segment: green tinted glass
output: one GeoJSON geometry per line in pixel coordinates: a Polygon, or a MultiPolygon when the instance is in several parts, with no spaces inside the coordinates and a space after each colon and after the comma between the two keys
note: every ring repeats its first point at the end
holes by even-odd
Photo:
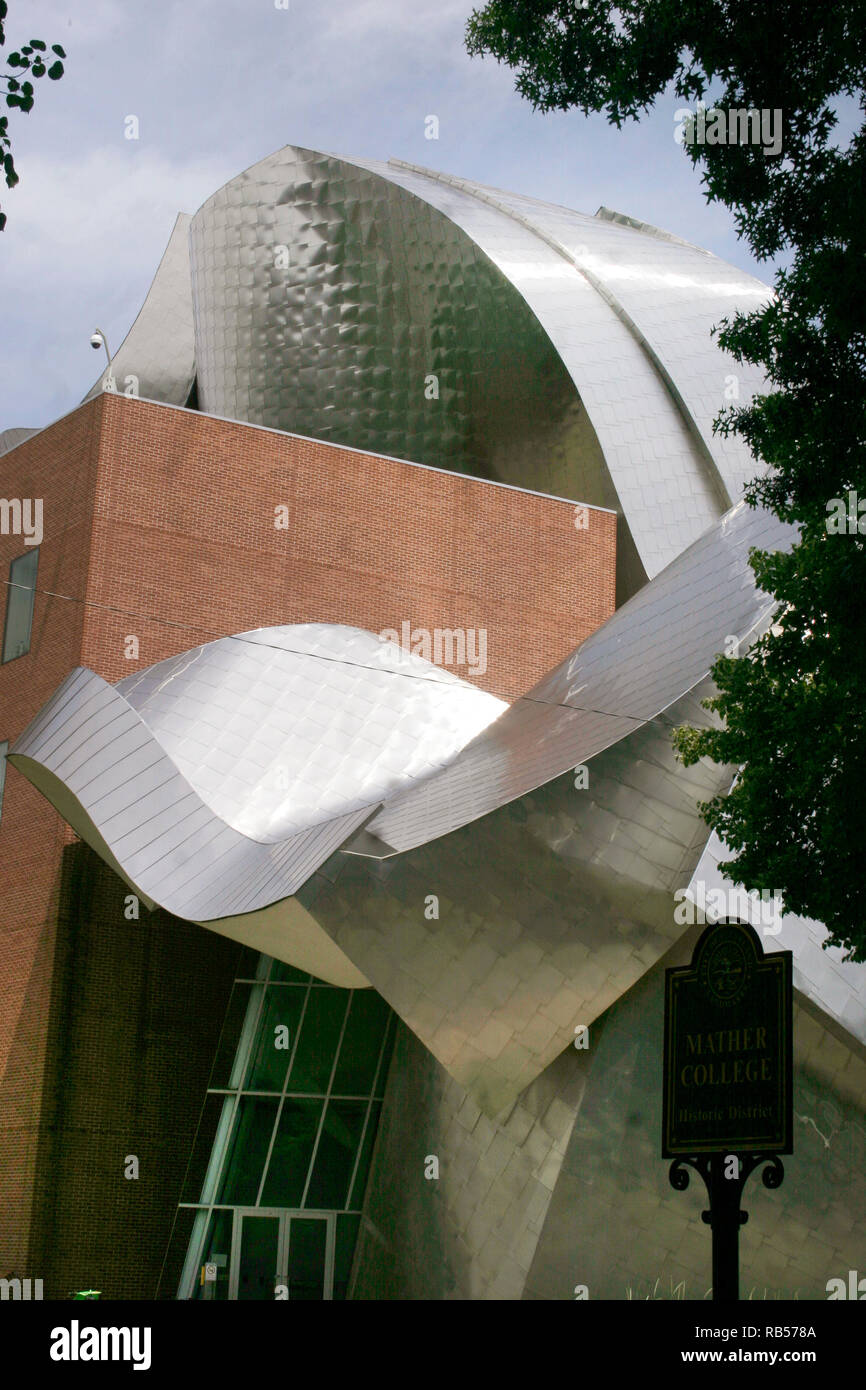
{"type": "Polygon", "coordinates": [[[367,1180],[369,1175],[373,1149],[377,1131],[381,1109],[381,1102],[374,1101],[371,1106],[369,1119],[362,1144],[360,1157],[354,1181],[347,1205],[351,1208],[360,1209],[363,1203],[367,1180]]]}
{"type": "Polygon", "coordinates": [[[205,1300],[226,1301],[228,1297],[229,1283],[229,1264],[231,1249],[233,1222],[233,1211],[214,1211],[210,1219],[208,1232],[203,1249],[202,1264],[216,1264],[216,1280],[203,1283],[201,1279],[201,1268],[197,1273],[195,1298],[205,1300]]]}
{"type": "Polygon", "coordinates": [[[213,1088],[229,1088],[233,1065],[246,1013],[252,986],[244,983],[234,983],[225,1020],[218,1045],[216,1057],[209,1085],[213,1088]]]}
{"type": "Polygon", "coordinates": [[[298,1046],[288,1085],[289,1092],[324,1093],[327,1089],[349,996],[348,991],[311,986],[306,1011],[303,1018],[298,1046]]]}
{"type": "Polygon", "coordinates": [[[272,982],[307,983],[311,978],[309,974],[299,970],[283,962],[272,960],[270,978],[272,982]]]}
{"type": "Polygon", "coordinates": [[[360,1215],[339,1215],[337,1219],[333,1298],[344,1300],[347,1296],[347,1291],[360,1222],[360,1215]]]}
{"type": "Polygon", "coordinates": [[[332,1089],[338,1095],[368,1095],[372,1090],[382,1045],[390,1015],[390,1009],[383,999],[372,990],[358,990],[353,992],[351,1005],[332,1089]]]}
{"type": "Polygon", "coordinates": [[[274,1207],[300,1207],[322,1109],[322,1102],[313,1100],[288,1100],[284,1101],[262,1196],[262,1205],[274,1207]]]}
{"type": "Polygon", "coordinates": [[[244,1215],[241,1219],[241,1236],[238,1269],[238,1301],[272,1301],[278,1274],[279,1218],[274,1216],[244,1215]]]}
{"type": "Polygon", "coordinates": [[[278,1102],[275,1098],[257,1098],[243,1097],[240,1102],[228,1159],[218,1199],[220,1203],[248,1206],[255,1205],[265,1160],[276,1117],[278,1102]]]}
{"type": "Polygon", "coordinates": [[[259,1035],[250,1071],[244,1083],[245,1088],[250,1090],[281,1091],[295,1042],[304,998],[304,990],[269,987],[266,993],[263,1011],[259,1025],[259,1035]]]}
{"type": "Polygon", "coordinates": [[[367,1109],[367,1102],[363,1100],[331,1100],[328,1105],[305,1206],[312,1208],[340,1210],[346,1208],[350,1182],[367,1109]]]}
{"type": "Polygon", "coordinates": [[[322,1301],[324,1296],[324,1272],[327,1229],[326,1222],[321,1219],[306,1219],[293,1217],[290,1222],[289,1239],[289,1270],[288,1277],[290,1301],[322,1301]]]}
{"type": "Polygon", "coordinates": [[[215,1095],[208,1095],[206,1099],[196,1135],[182,1190],[182,1201],[196,1203],[202,1199],[202,1190],[219,1121],[226,1098],[215,1095]]]}

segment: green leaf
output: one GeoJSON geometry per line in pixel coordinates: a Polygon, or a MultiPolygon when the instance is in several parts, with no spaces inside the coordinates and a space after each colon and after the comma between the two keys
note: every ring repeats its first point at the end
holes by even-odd
{"type": "Polygon", "coordinates": [[[44,63],[40,62],[34,62],[32,69],[33,76],[38,78],[45,74],[46,70],[44,63]]]}
{"type": "Polygon", "coordinates": [[[53,44],[52,47],[52,51],[57,54],[61,58],[66,58],[67,55],[64,49],[59,44],[53,44]]]}
{"type": "Polygon", "coordinates": [[[56,61],[48,70],[47,74],[50,80],[57,80],[63,75],[64,71],[63,65],[60,61],[56,61]]]}
{"type": "Polygon", "coordinates": [[[30,46],[34,49],[44,52],[46,50],[46,46],[45,42],[37,39],[30,39],[30,46]]]}

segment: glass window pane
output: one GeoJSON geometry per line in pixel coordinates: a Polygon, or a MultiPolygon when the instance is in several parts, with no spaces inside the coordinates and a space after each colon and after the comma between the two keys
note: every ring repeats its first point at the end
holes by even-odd
{"type": "Polygon", "coordinates": [[[178,1208],[164,1264],[160,1274],[155,1298],[162,1300],[175,1299],[178,1295],[178,1287],[193,1229],[196,1213],[189,1208],[178,1208]]]}
{"type": "Polygon", "coordinates": [[[343,1210],[346,1206],[349,1186],[367,1107],[367,1101],[333,1100],[328,1103],[325,1120],[317,1151],[313,1174],[305,1203],[307,1208],[343,1210]]]}
{"type": "Polygon", "coordinates": [[[242,1221],[238,1281],[238,1301],[273,1301],[277,1279],[277,1268],[279,1229],[279,1216],[243,1216],[242,1221]]]}
{"type": "Polygon", "coordinates": [[[290,1222],[288,1279],[289,1287],[289,1301],[321,1301],[324,1296],[324,1273],[327,1224],[323,1219],[305,1219],[293,1217],[290,1222]]]}
{"type": "Polygon", "coordinates": [[[244,946],[241,950],[236,970],[236,978],[250,980],[255,979],[260,953],[252,948],[244,946]]]}
{"type": "Polygon", "coordinates": [[[396,1035],[397,1016],[392,1013],[388,1022],[386,1038],[381,1065],[377,1075],[374,1094],[380,1099],[384,1098],[390,1063],[393,1054],[396,1035]]]}
{"type": "Polygon", "coordinates": [[[360,1215],[338,1215],[337,1220],[333,1296],[334,1300],[346,1300],[347,1291],[360,1223],[360,1215]]]}
{"type": "Polygon", "coordinates": [[[6,755],[8,751],[9,745],[8,741],[0,741],[0,818],[2,818],[3,797],[5,784],[6,764],[6,755]]]}
{"type": "Polygon", "coordinates": [[[276,1098],[260,1098],[242,1097],[218,1199],[219,1203],[254,1206],[275,1121],[278,1103],[276,1098]]]}
{"type": "Polygon", "coordinates": [[[216,1282],[201,1283],[201,1267],[197,1270],[193,1295],[193,1299],[207,1301],[224,1301],[228,1300],[233,1212],[229,1211],[214,1211],[211,1216],[208,1233],[203,1248],[202,1263],[214,1263],[218,1266],[216,1282]]]}
{"type": "Polygon", "coordinates": [[[276,1207],[300,1207],[323,1103],[312,1100],[284,1100],[282,1111],[262,1196],[262,1205],[276,1207]]]}
{"type": "Polygon", "coordinates": [[[304,990],[268,987],[259,1028],[258,1044],[243,1088],[250,1090],[281,1091],[295,1042],[305,993],[304,990]]]}
{"type": "Polygon", "coordinates": [[[309,973],[301,971],[283,962],[274,959],[270,977],[271,981],[290,983],[307,983],[311,978],[309,973]]]}
{"type": "Polygon", "coordinates": [[[234,1060],[250,997],[251,985],[234,983],[225,1019],[209,1084],[210,1088],[222,1088],[229,1087],[234,1060]]]}
{"type": "Polygon", "coordinates": [[[381,1102],[373,1102],[367,1127],[362,1145],[360,1158],[355,1178],[348,1202],[349,1207],[358,1210],[362,1208],[369,1174],[372,1156],[381,1110],[381,1102]]]}
{"type": "Polygon", "coordinates": [[[301,1027],[301,1033],[288,1087],[291,1092],[325,1093],[327,1088],[350,992],[346,990],[315,987],[310,987],[307,1007],[301,1027]]]}
{"type": "Polygon", "coordinates": [[[27,653],[30,647],[39,551],[37,547],[12,561],[10,568],[2,657],[2,661],[6,662],[27,653]]]}
{"type": "Polygon", "coordinates": [[[339,1095],[369,1095],[372,1090],[382,1043],[391,1011],[385,1001],[374,990],[355,990],[352,995],[352,1001],[332,1090],[339,1095]]]}
{"type": "Polygon", "coordinates": [[[206,1097],[187,1170],[182,1190],[181,1201],[196,1203],[200,1201],[202,1196],[202,1188],[211,1154],[218,1123],[223,1109],[224,1097],[209,1095],[206,1097]]]}

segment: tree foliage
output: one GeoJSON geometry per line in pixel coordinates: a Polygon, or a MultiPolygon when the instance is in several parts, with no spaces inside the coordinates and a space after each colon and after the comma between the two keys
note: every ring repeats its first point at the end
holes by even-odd
{"type": "Polygon", "coordinates": [[[781,893],[787,910],[820,919],[852,960],[866,961],[866,897],[861,891],[861,866],[866,859],[866,237],[864,222],[866,183],[866,5],[814,4],[813,0],[558,0],[493,0],[472,15],[466,28],[469,53],[490,55],[516,69],[516,87],[538,109],[604,112],[615,126],[638,119],[662,96],[726,111],[754,108],[783,114],[782,150],[774,159],[760,143],[685,143],[684,152],[700,170],[707,198],[727,207],[758,262],[784,256],[787,265],[775,273],[773,302],[749,314],[737,313],[716,328],[719,343],[738,361],[760,365],[768,389],[749,403],[720,412],[715,429],[743,437],[764,469],[747,488],[747,499],[798,525],[800,539],[789,553],[751,554],[757,583],[780,602],[775,626],[741,658],[720,657],[712,669],[717,693],[706,705],[725,720],[721,729],[678,729],[674,742],[687,765],[702,756],[741,767],[733,791],[700,807],[735,856],[723,866],[735,883],[781,893]],[[838,114],[841,99],[857,116],[850,139],[840,139],[838,114]]]}
{"type": "MultiPolygon", "coordinates": [[[[10,71],[0,74],[0,82],[5,82],[6,90],[5,104],[9,108],[16,108],[26,114],[32,109],[35,101],[34,86],[30,78],[37,80],[45,76],[54,81],[59,80],[64,72],[63,60],[67,56],[59,44],[51,44],[50,53],[45,42],[39,39],[31,39],[29,43],[8,54],[6,61],[10,71]],[[26,78],[18,74],[30,74],[26,78]]],[[[0,160],[7,187],[13,188],[20,180],[15,167],[8,127],[8,115],[0,116],[0,160]]],[[[6,44],[5,25],[8,12],[7,0],[0,0],[0,48],[6,44]]],[[[0,232],[6,228],[6,214],[0,209],[0,232]]]]}

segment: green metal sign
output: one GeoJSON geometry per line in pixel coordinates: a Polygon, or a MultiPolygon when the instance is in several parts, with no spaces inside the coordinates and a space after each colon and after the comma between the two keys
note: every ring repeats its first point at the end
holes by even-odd
{"type": "Polygon", "coordinates": [[[747,924],[729,920],[709,925],[698,941],[690,965],[666,970],[665,992],[663,1119],[662,1157],[756,1151],[767,1153],[792,1153],[792,953],[785,950],[765,956],[757,932],[747,924]]]}

